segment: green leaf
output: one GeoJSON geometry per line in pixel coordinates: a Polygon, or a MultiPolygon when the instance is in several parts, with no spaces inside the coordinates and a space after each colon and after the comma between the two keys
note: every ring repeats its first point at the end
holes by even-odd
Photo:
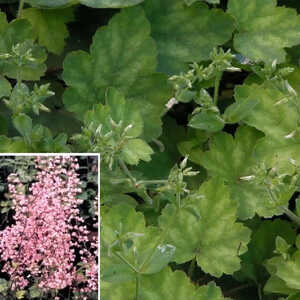
{"type": "Polygon", "coordinates": [[[151,141],[151,140],[160,136],[162,132],[162,125],[161,116],[165,113],[166,109],[166,105],[169,100],[172,96],[173,90],[166,75],[158,73],[155,73],[149,76],[138,78],[135,84],[129,92],[127,96],[128,100],[132,100],[137,106],[143,118],[144,124],[144,128],[142,137],[147,141],[151,141]]]}
{"type": "Polygon", "coordinates": [[[38,298],[42,296],[42,290],[40,289],[36,286],[31,286],[33,287],[29,288],[30,297],[33,298],[38,298]]]}
{"type": "MultiPolygon", "coordinates": [[[[243,219],[252,218],[256,212],[262,216],[269,217],[275,214],[282,214],[279,209],[272,207],[269,197],[263,188],[247,181],[240,180],[241,177],[252,176],[252,170],[258,163],[257,159],[254,155],[254,148],[257,142],[263,135],[253,128],[245,126],[240,126],[235,133],[235,140],[231,135],[224,132],[217,133],[210,141],[210,150],[205,152],[199,151],[199,161],[208,171],[210,175],[222,177],[228,185],[232,196],[238,204],[238,218],[243,219]]],[[[286,201],[288,201],[290,195],[286,195],[286,201]]]]}
{"type": "Polygon", "coordinates": [[[25,1],[31,5],[31,6],[39,8],[60,8],[68,6],[70,6],[79,2],[78,0],[27,0],[25,1]]]}
{"type": "MultiPolygon", "coordinates": [[[[142,273],[145,274],[152,274],[156,273],[160,271],[165,267],[166,267],[169,262],[173,260],[172,259],[176,250],[176,249],[173,245],[167,244],[159,244],[155,249],[147,266],[143,269],[142,273]]],[[[152,244],[148,243],[148,246],[152,244]]]]}
{"type": "Polygon", "coordinates": [[[127,195],[126,193],[134,192],[135,191],[134,187],[130,185],[130,180],[118,169],[110,170],[103,164],[101,167],[101,186],[100,195],[101,203],[109,206],[124,203],[128,203],[129,202],[135,207],[137,203],[134,199],[127,195]]]}
{"type": "MultiPolygon", "coordinates": [[[[160,271],[171,261],[175,251],[175,247],[162,241],[160,237],[160,230],[156,227],[145,227],[144,216],[140,213],[135,212],[134,208],[123,204],[111,208],[103,217],[103,221],[104,227],[101,238],[107,250],[101,251],[109,253],[108,257],[114,256],[109,265],[109,260],[105,261],[108,268],[103,271],[106,279],[117,282],[129,280],[132,276],[132,271],[142,274],[152,274],[160,271]],[[110,268],[110,264],[113,264],[115,268],[120,270],[121,274],[115,273],[107,269],[110,268]],[[125,263],[127,267],[119,266],[120,263],[125,263]],[[122,257],[118,264],[116,259],[122,257]],[[109,254],[110,251],[115,251],[113,254],[109,254]]],[[[103,256],[107,255],[104,253],[103,256]]]]}
{"type": "Polygon", "coordinates": [[[153,154],[153,150],[152,149],[147,143],[140,139],[131,139],[126,143],[122,149],[121,157],[125,162],[129,164],[136,165],[138,164],[139,160],[148,161],[152,160],[151,159],[151,154],[153,154]]]}
{"type": "Polygon", "coordinates": [[[220,2],[220,0],[184,0],[187,5],[189,6],[198,1],[206,1],[208,3],[215,4],[219,4],[220,2]]]}
{"type": "Polygon", "coordinates": [[[5,96],[9,96],[11,92],[12,88],[10,82],[4,77],[0,75],[0,98],[1,98],[5,96]]]}
{"type": "Polygon", "coordinates": [[[292,244],[294,242],[296,234],[290,222],[285,221],[277,219],[273,221],[262,221],[258,228],[254,230],[252,234],[250,243],[248,245],[248,251],[241,256],[242,262],[242,267],[240,271],[236,274],[235,278],[247,278],[252,279],[255,283],[263,282],[267,276],[265,268],[263,266],[263,262],[267,259],[271,258],[275,249],[275,241],[276,237],[280,236],[286,239],[287,242],[292,244]]]}
{"type": "Polygon", "coordinates": [[[80,3],[91,7],[98,8],[118,8],[132,6],[136,5],[144,1],[145,0],[80,0],[80,3]]]}
{"type": "Polygon", "coordinates": [[[32,25],[35,36],[38,37],[39,45],[46,47],[48,51],[58,55],[63,51],[65,44],[65,40],[69,35],[66,25],[66,23],[74,20],[73,9],[48,10],[44,10],[33,8],[29,8],[22,11],[22,17],[28,20],[32,25]]]}
{"type": "Polygon", "coordinates": [[[167,0],[163,1],[157,0],[145,1],[144,5],[146,14],[151,24],[151,34],[157,44],[159,56],[159,61],[158,70],[170,74],[175,74],[184,70],[191,61],[200,61],[209,59],[209,55],[213,48],[224,43],[230,39],[233,31],[233,20],[230,16],[219,9],[208,9],[207,5],[200,3],[187,7],[182,0],[167,0]]]}
{"type": "MultiPolygon", "coordinates": [[[[101,255],[101,281],[105,282],[116,283],[120,283],[133,280],[135,279],[135,273],[128,265],[121,262],[120,261],[117,257],[113,256],[109,257],[105,255],[101,255]]],[[[100,250],[103,251],[105,250],[100,250]]]]}
{"type": "Polygon", "coordinates": [[[241,224],[236,222],[237,205],[230,197],[229,191],[220,178],[214,178],[202,184],[196,195],[195,206],[200,216],[199,220],[187,210],[183,208],[178,210],[172,205],[168,205],[164,210],[160,221],[160,225],[164,230],[168,230],[168,241],[176,247],[176,251],[174,260],[178,263],[182,263],[190,260],[196,257],[198,265],[202,268],[203,271],[219,278],[223,274],[232,274],[240,268],[240,260],[238,256],[247,250],[246,246],[250,238],[250,230],[241,224]],[[174,223],[170,222],[173,217],[174,223]],[[192,232],[189,228],[193,228],[192,232]]]}
{"type": "MultiPolygon", "coordinates": [[[[208,284],[197,287],[191,282],[184,272],[178,271],[172,272],[170,268],[166,268],[158,273],[151,275],[141,276],[140,291],[140,297],[144,300],[159,300],[163,299],[168,300],[179,300],[183,299],[190,300],[226,300],[223,296],[220,288],[216,286],[214,282],[209,282],[208,284]]],[[[114,284],[103,282],[101,282],[101,296],[103,300],[127,300],[135,297],[135,285],[133,281],[123,284],[114,284]]]]}
{"type": "Polygon", "coordinates": [[[0,293],[5,294],[6,294],[6,293],[8,289],[8,281],[2,278],[0,278],[0,293]]]}
{"type": "MultiPolygon", "coordinates": [[[[52,134],[49,129],[41,125],[37,125],[32,128],[31,136],[21,137],[17,137],[9,138],[6,136],[0,135],[0,148],[1,152],[22,153],[27,152],[31,153],[44,152],[50,153],[65,152],[63,153],[70,152],[70,148],[66,145],[67,141],[67,135],[61,133],[54,138],[52,134]]],[[[24,117],[25,122],[24,122],[26,126],[30,126],[30,121],[24,117]]],[[[17,119],[17,126],[21,126],[22,122],[18,123],[20,119],[17,119]]],[[[21,128],[19,129],[22,131],[25,129],[21,128]]],[[[22,117],[20,120],[22,121],[22,117]]]]}
{"type": "Polygon", "coordinates": [[[39,80],[44,73],[46,69],[44,62],[47,56],[43,48],[38,45],[33,43],[34,37],[32,26],[27,20],[21,19],[14,20],[8,24],[4,13],[0,12],[0,53],[6,55],[12,55],[8,58],[4,59],[5,58],[0,59],[0,72],[8,77],[23,80],[39,80]],[[15,53],[13,51],[13,47],[17,47],[17,51],[24,56],[21,66],[19,63],[19,59],[15,57],[15,53]],[[31,59],[26,59],[26,55],[24,54],[31,50],[31,59]]]}
{"type": "Polygon", "coordinates": [[[129,232],[134,233],[139,233],[143,234],[145,227],[145,222],[143,214],[140,212],[136,212],[134,208],[124,204],[122,205],[115,206],[110,209],[102,216],[103,220],[103,224],[105,224],[101,233],[101,239],[105,244],[109,245],[113,243],[117,238],[125,235],[129,232]]]}
{"type": "Polygon", "coordinates": [[[199,152],[201,153],[204,149],[204,143],[208,140],[209,134],[207,132],[190,128],[189,127],[187,134],[187,138],[185,139],[181,139],[181,141],[177,144],[178,149],[182,156],[186,156],[187,155],[189,156],[189,160],[201,166],[201,162],[199,160],[199,152]]]}
{"type": "Polygon", "coordinates": [[[290,247],[290,246],[286,241],[285,239],[279,236],[277,236],[275,241],[276,247],[276,253],[281,254],[287,254],[287,252],[290,247]]]}
{"type": "MultiPolygon", "coordinates": [[[[106,103],[110,109],[110,116],[113,121],[118,124],[122,120],[122,128],[125,129],[128,125],[132,125],[132,128],[127,131],[127,134],[132,137],[137,137],[141,135],[143,130],[143,120],[139,111],[136,105],[128,105],[122,93],[114,88],[108,88],[106,95],[106,103]]],[[[102,119],[97,119],[101,123],[102,119]]],[[[103,120],[103,123],[108,120],[103,120]]]]}
{"type": "Polygon", "coordinates": [[[232,124],[237,123],[244,119],[259,102],[259,100],[250,98],[246,98],[241,101],[237,102],[234,103],[227,107],[224,113],[223,117],[226,123],[232,124]]]}
{"type": "Polygon", "coordinates": [[[87,6],[97,8],[119,8],[133,6],[138,4],[144,1],[145,0],[27,0],[25,1],[34,7],[46,9],[44,8],[61,8],[70,6],[76,4],[80,3],[87,6]]]}
{"type": "Polygon", "coordinates": [[[16,298],[19,299],[23,299],[25,295],[26,291],[24,290],[20,290],[16,292],[16,298]]]}
{"type": "Polygon", "coordinates": [[[289,294],[294,294],[295,292],[295,290],[288,287],[284,281],[275,275],[271,275],[271,276],[266,283],[264,287],[264,292],[266,293],[270,293],[289,294]]]}
{"type": "Polygon", "coordinates": [[[276,60],[279,64],[285,60],[286,53],[284,48],[291,47],[300,43],[300,18],[297,14],[296,10],[284,7],[276,7],[276,0],[230,0],[228,4],[228,11],[235,19],[235,24],[238,32],[234,37],[234,45],[235,49],[251,60],[256,61],[262,61],[270,63],[276,60]]]}
{"type": "Polygon", "coordinates": [[[285,282],[286,286],[291,289],[300,290],[300,284],[299,280],[300,276],[300,261],[299,259],[293,260],[286,260],[281,256],[276,256],[267,261],[268,270],[275,275],[280,279],[285,282]],[[271,271],[273,270],[274,272],[271,271]]]}
{"type": "Polygon", "coordinates": [[[13,118],[13,123],[15,127],[18,131],[26,140],[29,144],[31,143],[32,127],[32,119],[26,115],[24,114],[20,114],[14,117],[13,118]]]}
{"type": "Polygon", "coordinates": [[[223,119],[217,114],[215,112],[207,111],[201,111],[203,112],[198,113],[191,118],[188,125],[191,127],[198,129],[204,130],[210,132],[216,132],[222,130],[225,124],[223,119]]]}
{"type": "Polygon", "coordinates": [[[299,136],[296,132],[298,125],[299,114],[296,105],[289,101],[285,102],[286,96],[276,89],[267,84],[261,85],[254,84],[249,86],[248,85],[238,86],[235,90],[235,102],[246,101],[245,99],[257,99],[260,103],[253,108],[244,121],[249,125],[252,126],[265,133],[266,137],[260,140],[256,148],[256,154],[259,159],[264,159],[269,167],[277,166],[279,170],[288,171],[292,168],[288,160],[292,158],[296,160],[299,156],[300,150],[300,140],[299,136]]]}
{"type": "Polygon", "coordinates": [[[64,62],[64,67],[63,78],[70,87],[64,92],[64,102],[67,109],[75,113],[79,119],[82,119],[84,113],[98,103],[104,102],[104,97],[106,90],[109,86],[117,87],[126,97],[135,85],[137,80],[141,77],[152,74],[156,67],[156,51],[154,42],[150,36],[150,25],[140,7],[125,9],[120,13],[115,15],[110,21],[108,25],[98,29],[93,39],[89,54],[83,51],[77,51],[69,53],[64,62]]]}
{"type": "Polygon", "coordinates": [[[293,293],[293,295],[291,295],[285,300],[296,300],[300,299],[300,292],[296,293],[293,293]]]}
{"type": "Polygon", "coordinates": [[[157,179],[167,179],[170,171],[174,165],[178,162],[181,156],[175,146],[179,141],[181,141],[185,134],[185,129],[181,126],[177,125],[176,120],[170,117],[166,116],[163,123],[163,133],[158,140],[163,144],[163,149],[159,149],[158,145],[152,143],[153,149],[157,149],[152,156],[150,162],[140,162],[136,169],[143,174],[146,178],[157,179]]]}
{"type": "Polygon", "coordinates": [[[178,271],[172,272],[170,268],[166,268],[161,272],[152,276],[143,277],[141,284],[142,288],[141,297],[146,300],[158,300],[162,299],[171,300],[178,300],[182,299],[191,300],[224,300],[224,297],[222,295],[221,289],[214,284],[216,283],[210,282],[206,285],[202,285],[201,287],[196,287],[188,278],[184,272],[178,271]],[[153,289],[154,285],[157,288],[153,289]]]}

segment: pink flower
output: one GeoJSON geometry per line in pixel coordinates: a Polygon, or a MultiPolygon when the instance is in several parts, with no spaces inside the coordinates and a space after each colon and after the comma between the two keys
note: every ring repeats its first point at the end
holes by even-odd
{"type": "MultiPolygon", "coordinates": [[[[80,215],[78,207],[83,201],[76,196],[81,190],[78,186],[80,182],[76,169],[80,168],[75,157],[37,157],[35,166],[38,170],[37,181],[30,186],[28,195],[24,194],[24,188],[15,174],[11,174],[8,178],[9,184],[9,189],[15,209],[14,224],[0,232],[0,250],[1,260],[5,262],[2,271],[8,273],[12,282],[12,289],[24,289],[30,282],[24,278],[25,272],[30,274],[33,278],[38,279],[39,287],[47,291],[52,289],[57,290],[67,287],[86,293],[98,290],[98,267],[97,263],[98,249],[98,240],[89,241],[88,235],[91,233],[84,224],[84,220],[80,215]],[[82,278],[78,281],[76,261],[88,261],[85,267],[85,284],[82,288],[82,278]],[[89,242],[89,249],[84,248],[89,242]],[[77,287],[81,284],[80,289],[77,287]]],[[[97,224],[97,215],[92,220],[97,224]]]]}

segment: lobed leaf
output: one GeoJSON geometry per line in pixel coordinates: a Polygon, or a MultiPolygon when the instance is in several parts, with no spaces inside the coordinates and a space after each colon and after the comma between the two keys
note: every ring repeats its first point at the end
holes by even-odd
{"type": "Polygon", "coordinates": [[[62,53],[65,45],[65,39],[70,35],[65,24],[74,20],[73,9],[46,10],[39,9],[35,8],[29,8],[22,11],[22,17],[28,20],[32,25],[35,36],[37,37],[40,45],[46,47],[48,51],[58,55],[62,53]]]}
{"type": "Polygon", "coordinates": [[[287,171],[291,168],[289,161],[290,158],[297,160],[300,152],[300,141],[299,136],[296,132],[300,115],[295,104],[286,97],[283,93],[267,84],[261,85],[254,84],[249,86],[247,85],[240,86],[235,89],[235,98],[236,102],[245,101],[245,99],[257,99],[259,102],[248,115],[244,121],[249,125],[252,126],[265,133],[266,137],[260,140],[256,148],[256,153],[259,158],[265,160],[270,167],[275,165],[280,169],[287,171]]]}
{"type": "Polygon", "coordinates": [[[158,70],[168,74],[176,74],[185,70],[189,62],[207,60],[213,48],[224,43],[230,39],[233,31],[233,20],[230,16],[219,9],[208,9],[207,5],[202,3],[196,3],[189,7],[185,5],[183,0],[169,0],[163,1],[155,0],[150,2],[146,1],[144,4],[146,14],[151,24],[151,34],[157,43],[158,53],[158,70]]]}
{"type": "Polygon", "coordinates": [[[150,36],[150,26],[141,8],[138,7],[130,9],[126,9],[112,18],[107,26],[101,27],[94,36],[90,50],[90,54],[83,51],[77,51],[69,53],[64,62],[63,80],[70,86],[66,91],[64,95],[64,102],[67,109],[75,113],[80,120],[86,111],[90,109],[96,104],[103,102],[106,89],[110,86],[116,87],[126,96],[135,84],[138,78],[151,74],[155,70],[156,64],[156,51],[154,42],[150,36]],[[85,102],[80,100],[85,98],[85,102]]]}
{"type": "Polygon", "coordinates": [[[164,230],[168,230],[168,241],[175,246],[177,250],[174,258],[177,263],[182,263],[190,260],[196,257],[197,263],[203,271],[219,278],[223,274],[231,274],[240,268],[240,260],[238,256],[246,251],[246,246],[250,238],[250,230],[241,224],[236,222],[237,205],[230,197],[229,190],[220,178],[213,178],[202,184],[196,195],[197,199],[194,205],[201,217],[197,218],[184,208],[177,210],[172,206],[167,206],[164,211],[160,220],[160,225],[164,230]],[[193,228],[192,232],[189,228],[193,228]],[[173,224],[171,221],[173,217],[173,224]]]}
{"type": "Polygon", "coordinates": [[[285,61],[286,53],[284,48],[291,47],[300,43],[300,18],[297,14],[296,10],[284,7],[276,7],[277,0],[230,0],[228,3],[228,13],[234,17],[235,21],[235,25],[238,32],[234,37],[234,46],[236,50],[240,52],[249,59],[256,62],[261,61],[269,64],[275,60],[280,63],[285,61]]]}

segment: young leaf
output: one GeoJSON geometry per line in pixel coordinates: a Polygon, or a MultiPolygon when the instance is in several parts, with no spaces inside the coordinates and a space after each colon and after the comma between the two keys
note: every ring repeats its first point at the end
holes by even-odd
{"type": "Polygon", "coordinates": [[[223,117],[226,123],[228,123],[232,124],[237,123],[244,119],[259,102],[259,100],[250,98],[245,98],[247,99],[243,99],[243,101],[236,102],[227,107],[224,113],[223,117]]]}
{"type": "Polygon", "coordinates": [[[256,61],[262,61],[271,63],[275,60],[279,63],[284,62],[286,54],[284,48],[291,47],[300,43],[300,18],[297,14],[296,10],[284,7],[276,7],[276,0],[229,0],[228,7],[228,11],[235,19],[235,24],[238,32],[234,37],[234,45],[235,49],[251,60],[256,61]]]}
{"type": "MultiPolygon", "coordinates": [[[[116,123],[122,122],[122,128],[126,129],[125,128],[130,125],[133,127],[127,131],[127,134],[132,137],[137,137],[141,135],[143,130],[143,120],[139,111],[136,107],[135,103],[128,105],[122,93],[114,88],[108,88],[106,95],[106,103],[110,109],[110,116],[112,120],[116,123]]],[[[97,119],[98,122],[102,123],[105,120],[97,119]]]]}
{"type": "Polygon", "coordinates": [[[153,154],[153,151],[151,147],[145,142],[141,139],[131,139],[126,143],[122,149],[121,157],[123,158],[126,163],[136,165],[138,164],[139,160],[148,161],[152,160],[151,159],[151,154],[153,154]]]}
{"type": "Polygon", "coordinates": [[[126,96],[135,84],[138,78],[152,74],[156,67],[156,50],[154,42],[150,36],[150,25],[140,7],[134,8],[126,9],[112,18],[107,26],[99,28],[94,36],[90,50],[90,54],[82,51],[77,51],[69,53],[64,62],[64,67],[63,78],[70,87],[64,92],[64,102],[68,110],[75,113],[80,120],[86,111],[92,108],[94,104],[103,102],[106,89],[110,86],[116,87],[126,96]]]}
{"type": "Polygon", "coordinates": [[[210,132],[216,132],[222,130],[225,124],[223,119],[220,116],[220,115],[214,112],[210,111],[203,111],[199,113],[198,113],[193,116],[189,122],[189,126],[194,128],[204,130],[210,132]]]}
{"type": "Polygon", "coordinates": [[[9,23],[7,21],[4,13],[0,12],[0,53],[6,57],[0,59],[0,66],[2,74],[3,74],[11,78],[22,80],[39,80],[42,75],[44,74],[46,67],[44,63],[47,57],[43,48],[38,45],[33,43],[34,37],[32,26],[27,20],[22,19],[15,20],[9,23]]]}
{"type": "Polygon", "coordinates": [[[24,114],[19,114],[13,118],[13,123],[15,127],[18,131],[26,140],[29,144],[31,143],[32,127],[32,119],[26,115],[24,114]]]}
{"type": "Polygon", "coordinates": [[[34,8],[29,8],[22,11],[22,17],[28,20],[32,25],[35,36],[38,37],[39,45],[46,47],[48,51],[58,55],[63,51],[65,44],[65,40],[69,35],[66,25],[66,23],[74,20],[73,9],[47,10],[38,9],[34,8]]]}
{"type": "Polygon", "coordinates": [[[151,34],[157,44],[159,56],[158,59],[159,61],[158,70],[170,74],[175,74],[183,71],[189,62],[207,60],[213,48],[224,43],[231,38],[233,30],[233,20],[229,15],[225,14],[222,10],[216,9],[209,10],[206,4],[202,3],[198,3],[189,7],[185,5],[183,0],[167,0],[163,1],[157,0],[145,1],[144,5],[146,14],[151,24],[151,34]],[[211,37],[208,40],[207,36],[211,37]]]}
{"type": "Polygon", "coordinates": [[[0,75],[0,98],[1,98],[5,96],[9,96],[11,92],[12,87],[11,86],[10,82],[4,77],[0,75]]]}
{"type": "Polygon", "coordinates": [[[279,278],[284,281],[287,287],[291,289],[293,289],[300,290],[300,280],[299,282],[300,274],[300,261],[299,259],[293,260],[286,260],[281,256],[276,256],[267,261],[268,270],[274,270],[274,274],[279,278]]]}

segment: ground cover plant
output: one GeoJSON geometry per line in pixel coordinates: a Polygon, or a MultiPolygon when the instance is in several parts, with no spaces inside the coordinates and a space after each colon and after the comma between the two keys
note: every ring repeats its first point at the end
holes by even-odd
{"type": "Polygon", "coordinates": [[[0,152],[101,152],[101,296],[103,300],[214,299],[300,299],[300,201],[298,197],[300,188],[300,65],[300,4],[294,0],[91,0],[0,0],[0,83],[1,111],[0,152]]]}
{"type": "Polygon", "coordinates": [[[1,210],[0,237],[0,289],[3,299],[98,299],[98,217],[97,180],[98,172],[97,156],[86,157],[66,156],[16,156],[0,157],[1,187],[3,198],[0,203],[1,210]]]}

